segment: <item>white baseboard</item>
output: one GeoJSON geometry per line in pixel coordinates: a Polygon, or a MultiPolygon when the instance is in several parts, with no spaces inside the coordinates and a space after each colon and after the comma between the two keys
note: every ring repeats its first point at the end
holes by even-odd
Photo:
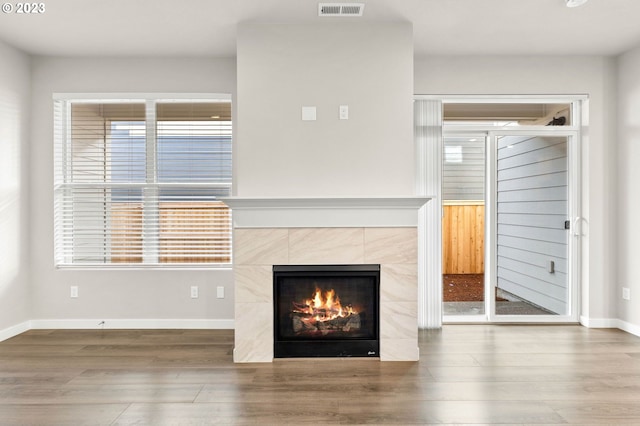
{"type": "Polygon", "coordinates": [[[588,328],[619,328],[619,320],[611,318],[589,318],[581,315],[580,320],[580,324],[588,328]]]}
{"type": "Polygon", "coordinates": [[[22,323],[9,327],[0,331],[0,342],[9,339],[22,333],[30,329],[30,320],[22,323]]]}
{"type": "MultiPolygon", "coordinates": [[[[82,320],[36,320],[28,321],[0,330],[0,342],[32,329],[231,329],[235,328],[233,319],[206,320],[188,319],[120,319],[104,320],[104,324],[101,324],[102,320],[92,319],[84,319],[82,320]]],[[[640,326],[635,325],[618,319],[605,318],[593,319],[582,316],[579,323],[588,328],[616,328],[640,337],[640,326]]]]}
{"type": "Polygon", "coordinates": [[[585,317],[580,317],[580,323],[586,327],[591,328],[615,328],[629,333],[640,337],[640,326],[635,325],[622,320],[616,319],[606,318],[596,319],[592,319],[585,317]]]}
{"type": "Polygon", "coordinates": [[[213,319],[204,320],[194,319],[106,319],[108,320],[94,319],[66,320],[32,320],[30,323],[30,329],[234,329],[234,319],[217,320],[213,319]]]}
{"type": "Polygon", "coordinates": [[[629,333],[640,337],[640,326],[635,325],[627,322],[626,321],[618,320],[618,328],[624,331],[629,333]]]}

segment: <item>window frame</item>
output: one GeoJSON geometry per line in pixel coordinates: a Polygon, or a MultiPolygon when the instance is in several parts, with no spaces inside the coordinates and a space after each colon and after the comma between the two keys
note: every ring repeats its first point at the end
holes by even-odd
{"type": "MultiPolygon", "coordinates": [[[[62,174],[66,185],[70,174],[69,170],[59,169],[59,156],[68,157],[70,130],[72,126],[70,108],[74,103],[143,103],[148,114],[150,103],[156,115],[151,118],[145,116],[146,140],[146,146],[153,150],[152,155],[146,155],[145,168],[149,167],[150,158],[156,158],[153,166],[154,182],[144,182],[144,187],[151,187],[158,186],[157,178],[158,168],[156,153],[158,147],[157,132],[157,112],[155,105],[159,103],[220,102],[229,102],[231,109],[230,127],[231,131],[231,180],[227,185],[219,182],[203,185],[228,188],[228,194],[232,196],[234,177],[233,166],[235,162],[233,158],[234,148],[233,119],[233,102],[231,94],[223,93],[53,93],[53,101],[54,153],[53,157],[54,179],[54,204],[53,208],[54,232],[54,264],[56,269],[98,269],[111,270],[154,269],[169,270],[173,269],[220,270],[231,269],[233,264],[233,237],[231,212],[229,208],[229,262],[159,263],[157,252],[155,262],[128,263],[94,262],[90,263],[60,262],[59,258],[64,255],[59,255],[60,245],[65,245],[59,241],[58,228],[56,216],[63,207],[57,206],[59,194],[66,189],[60,189],[56,177],[62,174]],[[59,115],[57,105],[60,101],[64,103],[63,114],[59,115]],[[58,119],[65,120],[59,123],[58,119]]],[[[155,238],[161,237],[159,229],[155,238]]]]}

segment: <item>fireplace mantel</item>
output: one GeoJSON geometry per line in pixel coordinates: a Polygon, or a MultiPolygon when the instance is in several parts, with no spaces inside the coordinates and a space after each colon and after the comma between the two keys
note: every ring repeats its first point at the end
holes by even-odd
{"type": "Polygon", "coordinates": [[[232,197],[221,198],[233,211],[234,228],[295,227],[390,227],[417,226],[418,217],[415,212],[428,202],[432,197],[419,196],[409,197],[319,197],[298,198],[274,197],[270,198],[232,197]]]}

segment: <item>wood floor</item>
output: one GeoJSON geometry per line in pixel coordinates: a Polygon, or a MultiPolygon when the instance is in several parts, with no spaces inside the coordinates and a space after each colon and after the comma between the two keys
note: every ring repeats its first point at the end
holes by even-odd
{"type": "Polygon", "coordinates": [[[533,326],[449,325],[438,331],[420,331],[420,362],[383,363],[369,359],[282,360],[267,364],[232,364],[233,331],[220,330],[179,330],[31,331],[0,343],[0,425],[110,425],[311,424],[315,425],[346,424],[609,424],[640,424],[640,338],[617,330],[589,329],[577,326],[533,326]]]}

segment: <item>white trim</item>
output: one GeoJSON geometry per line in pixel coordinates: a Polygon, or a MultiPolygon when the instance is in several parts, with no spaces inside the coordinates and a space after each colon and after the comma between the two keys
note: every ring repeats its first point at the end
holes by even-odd
{"type": "Polygon", "coordinates": [[[496,325],[505,324],[512,325],[535,324],[559,324],[563,325],[570,324],[577,324],[579,323],[570,316],[562,315],[497,315],[488,323],[486,314],[476,314],[472,315],[447,315],[443,324],[491,324],[496,325]]]}
{"type": "Polygon", "coordinates": [[[640,337],[640,326],[632,324],[622,320],[617,320],[618,324],[617,328],[628,333],[635,335],[640,337]]]}
{"type": "Polygon", "coordinates": [[[29,329],[137,329],[234,329],[234,319],[104,319],[43,319],[41,320],[31,320],[29,329]]]}
{"type": "Polygon", "coordinates": [[[164,271],[179,270],[206,270],[210,271],[231,270],[233,269],[232,263],[206,264],[199,264],[195,263],[185,264],[166,264],[162,263],[154,264],[106,264],[102,263],[98,264],[84,264],[77,266],[74,264],[63,263],[55,266],[57,270],[71,270],[75,271],[86,270],[94,270],[99,269],[107,271],[128,271],[160,269],[164,271]]]}
{"type": "MultiPolygon", "coordinates": [[[[102,320],[92,319],[75,320],[68,319],[66,320],[36,320],[28,321],[0,330],[0,342],[4,341],[33,329],[163,329],[235,329],[234,319],[203,320],[191,319],[174,320],[160,319],[125,319],[105,320],[104,327],[100,324],[102,320]]],[[[581,325],[588,328],[614,328],[640,337],[640,327],[622,320],[609,318],[591,319],[581,315],[580,320],[581,325]]],[[[466,323],[478,323],[476,316],[453,316],[448,319],[447,324],[466,323]]]]}
{"type": "Polygon", "coordinates": [[[30,325],[30,321],[25,321],[25,322],[0,330],[0,342],[4,341],[25,332],[31,329],[30,325]]]}
{"type": "Polygon", "coordinates": [[[484,199],[482,200],[443,200],[442,205],[445,206],[468,206],[481,205],[485,205],[485,201],[484,199]]]}
{"type": "Polygon", "coordinates": [[[416,193],[421,194],[433,194],[434,201],[419,210],[418,243],[418,324],[419,328],[440,328],[442,324],[442,211],[441,187],[443,139],[442,134],[442,104],[438,99],[414,102],[414,134],[416,150],[416,193]]]}
{"type": "Polygon", "coordinates": [[[220,199],[232,209],[233,229],[244,228],[290,228],[311,227],[315,228],[334,227],[416,227],[418,223],[418,209],[430,200],[430,197],[355,198],[255,198],[228,197],[220,199]]]}
{"type": "Polygon", "coordinates": [[[530,126],[506,127],[478,125],[470,125],[462,126],[447,124],[443,125],[443,132],[446,136],[461,135],[475,135],[479,133],[499,132],[503,135],[526,135],[532,132],[542,135],[565,136],[570,136],[580,129],[579,125],[563,126],[530,126]]]}
{"type": "Polygon", "coordinates": [[[485,313],[481,314],[459,315],[446,315],[446,320],[443,320],[443,325],[456,324],[486,324],[487,322],[485,313]]]}
{"type": "Polygon", "coordinates": [[[232,101],[232,94],[224,93],[149,93],[139,92],[129,93],[125,92],[111,93],[91,93],[52,93],[53,100],[79,100],[94,101],[98,100],[102,101],[106,100],[113,101],[123,101],[134,100],[139,101],[144,100],[181,101],[196,101],[200,100],[205,101],[232,101]]]}
{"type": "Polygon", "coordinates": [[[374,209],[381,208],[404,209],[417,209],[423,206],[431,197],[426,196],[412,196],[408,197],[297,197],[293,198],[281,197],[222,197],[218,198],[234,210],[265,209],[280,209],[284,208],[307,209],[325,208],[338,209],[374,209]]]}
{"type": "Polygon", "coordinates": [[[485,238],[484,242],[485,254],[484,286],[485,292],[485,320],[492,323],[496,315],[496,302],[495,293],[497,286],[497,189],[498,182],[497,177],[497,141],[495,136],[490,133],[485,133],[485,140],[485,238]]]}
{"type": "Polygon", "coordinates": [[[580,324],[588,328],[619,328],[619,322],[620,320],[612,318],[591,318],[584,316],[580,316],[580,324]]]}
{"type": "Polygon", "coordinates": [[[568,282],[569,286],[568,300],[570,309],[569,314],[574,318],[579,320],[581,315],[582,281],[582,227],[580,221],[582,214],[582,192],[583,188],[582,169],[582,138],[581,134],[583,106],[581,102],[573,102],[571,114],[574,118],[574,124],[578,129],[575,134],[567,137],[567,148],[569,175],[568,186],[569,206],[570,234],[568,240],[568,255],[570,260],[568,282]]]}
{"type": "Polygon", "coordinates": [[[580,324],[588,328],[612,328],[620,330],[634,335],[640,337],[640,326],[619,319],[609,318],[596,318],[594,319],[583,316],[580,316],[580,324]]]}
{"type": "Polygon", "coordinates": [[[545,95],[528,95],[507,94],[503,95],[414,95],[414,99],[423,100],[438,100],[444,103],[556,103],[559,101],[564,101],[568,102],[586,100],[588,99],[588,95],[584,94],[545,95]]]}

